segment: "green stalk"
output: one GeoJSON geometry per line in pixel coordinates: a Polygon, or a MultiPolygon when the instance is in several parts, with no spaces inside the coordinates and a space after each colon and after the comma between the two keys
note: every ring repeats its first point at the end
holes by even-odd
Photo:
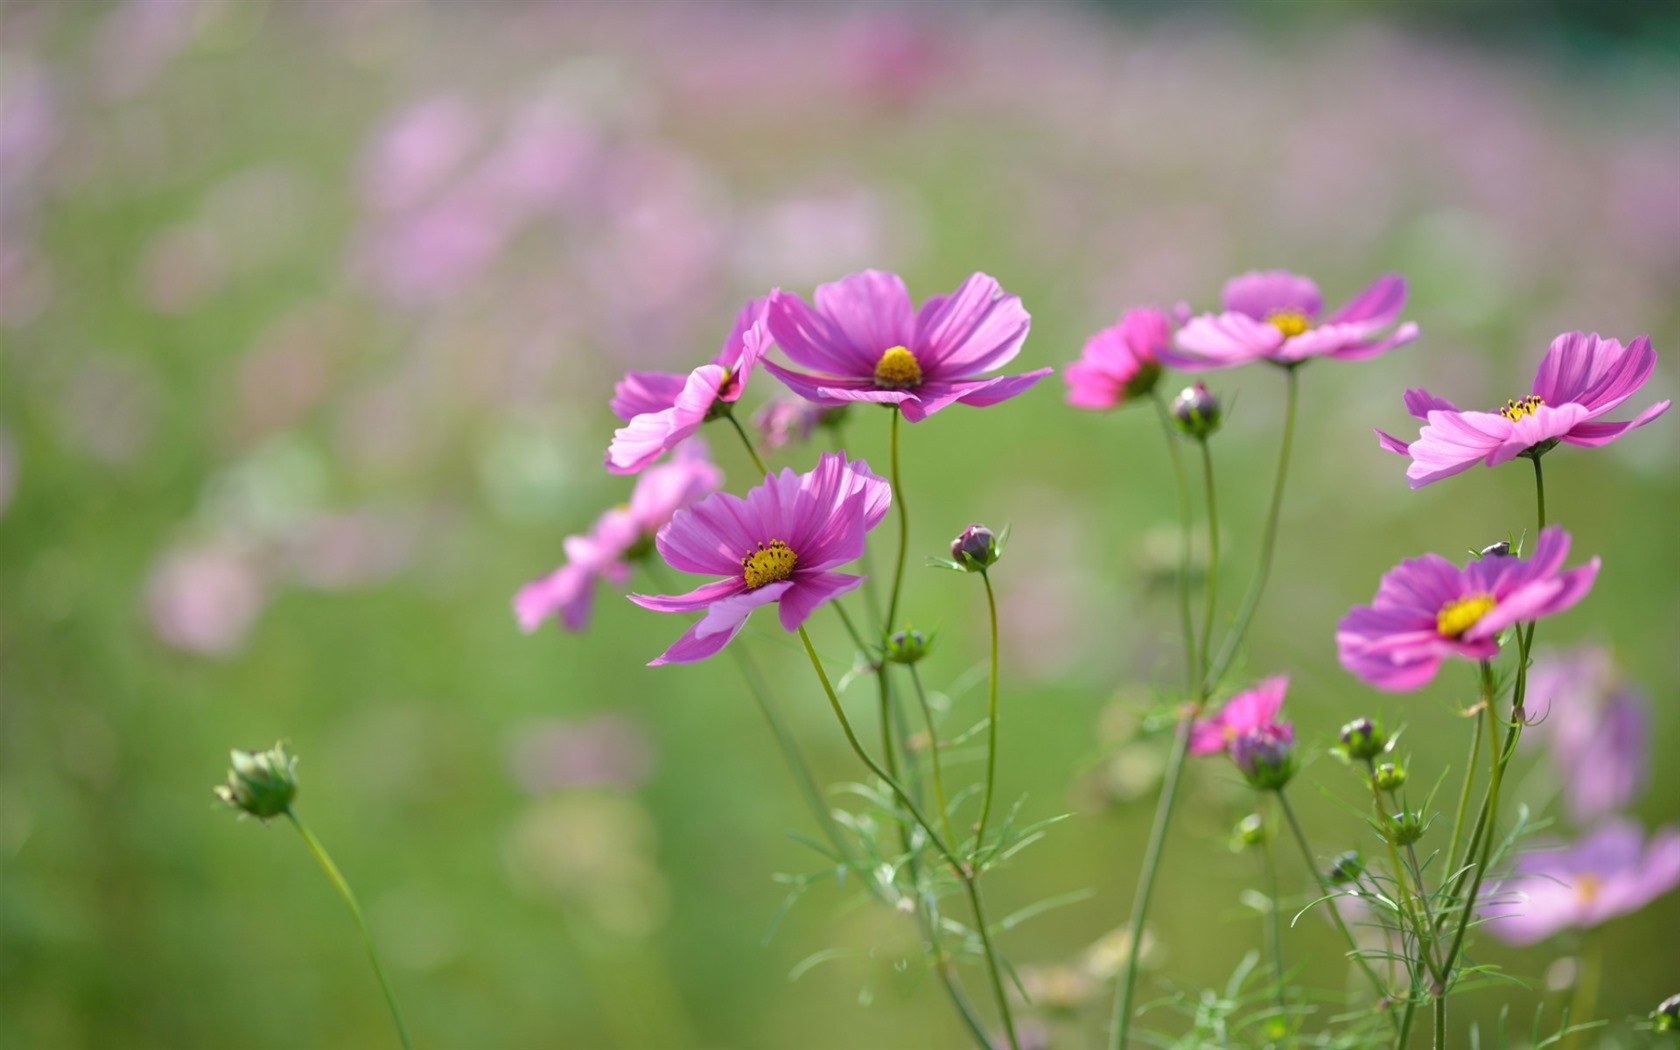
{"type": "Polygon", "coordinates": [[[754,447],[750,438],[732,412],[726,412],[720,417],[727,420],[739,436],[744,447],[762,476],[769,474],[768,469],[754,447]]]}
{"type": "Polygon", "coordinates": [[[1189,569],[1191,540],[1190,496],[1179,436],[1162,396],[1157,388],[1152,397],[1160,421],[1175,475],[1180,531],[1179,563],[1177,578],[1177,592],[1186,663],[1186,693],[1192,693],[1196,690],[1199,662],[1190,603],[1189,569]]]}
{"type": "Polygon", "coordinates": [[[930,760],[935,796],[942,827],[948,841],[956,842],[950,824],[941,766],[939,737],[932,711],[915,665],[911,664],[909,668],[917,699],[925,721],[929,738],[930,760]]]}
{"type": "Polygon", "coordinates": [[[348,883],[321,844],[289,807],[285,813],[302,837],[311,852],[349,909],[367,948],[370,959],[396,1027],[400,1042],[404,1050],[412,1050],[412,1044],[389,981],[379,957],[361,909],[348,883]]]}
{"type": "Polygon", "coordinates": [[[988,711],[988,753],[982,809],[977,826],[975,842],[976,854],[983,848],[985,834],[993,799],[997,749],[999,653],[998,617],[994,591],[987,571],[981,570],[981,575],[987,597],[990,620],[990,681],[988,711]]]}
{"type": "MultiPolygon", "coordinates": [[[[1463,901],[1456,931],[1450,946],[1441,963],[1440,982],[1444,995],[1471,919],[1482,882],[1493,858],[1501,784],[1509,753],[1500,754],[1498,738],[1498,717],[1495,710],[1495,686],[1490,662],[1483,660],[1481,664],[1481,675],[1490,751],[1490,781],[1487,795],[1485,833],[1481,844],[1480,859],[1475,865],[1469,892],[1463,901]]],[[[1522,723],[1513,722],[1513,731],[1522,723]]]]}
{"type": "Polygon", "coordinates": [[[1202,692],[1203,699],[1212,693],[1214,681],[1209,674],[1210,669],[1206,662],[1212,649],[1213,631],[1216,610],[1219,555],[1219,537],[1216,494],[1211,449],[1207,437],[1199,439],[1203,465],[1209,553],[1202,634],[1199,646],[1202,660],[1201,679],[1204,684],[1202,692]]]}
{"type": "Polygon", "coordinates": [[[890,634],[895,628],[907,551],[909,523],[907,506],[902,493],[899,454],[899,420],[902,413],[897,406],[893,406],[890,430],[890,462],[893,503],[897,509],[900,527],[899,544],[886,620],[883,626],[883,635],[890,634]]]}
{"type": "MultiPolygon", "coordinates": [[[[1281,911],[1279,904],[1279,885],[1274,837],[1269,827],[1263,827],[1264,853],[1263,866],[1266,880],[1268,901],[1268,913],[1267,934],[1274,973],[1275,993],[1280,1021],[1287,1016],[1287,1007],[1282,942],[1281,911]]],[[[1264,806],[1264,793],[1260,797],[1264,806]]],[[[1266,820],[1270,819],[1269,811],[1266,820]]]]}

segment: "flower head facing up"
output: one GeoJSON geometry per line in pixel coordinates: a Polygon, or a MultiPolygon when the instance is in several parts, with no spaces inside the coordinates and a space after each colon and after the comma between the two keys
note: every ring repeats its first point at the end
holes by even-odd
{"type": "Polygon", "coordinates": [[[1116,408],[1147,396],[1154,388],[1161,374],[1160,353],[1170,348],[1174,322],[1164,311],[1151,307],[1129,309],[1115,325],[1098,331],[1085,343],[1079,359],[1063,369],[1063,377],[1068,386],[1067,403],[1076,408],[1099,410],[1116,408]]]}
{"type": "Polygon", "coordinates": [[[679,571],[724,577],[681,596],[630,595],[636,603],[659,612],[702,612],[706,614],[650,665],[696,662],[716,654],[741,630],[749,614],[759,606],[776,603],[783,629],[796,631],[817,606],[858,586],[864,577],[834,571],[863,554],[866,535],[884,516],[891,502],[891,484],[871,472],[863,461],[849,462],[843,453],[826,453],[811,472],[797,475],[790,468],[769,476],[743,498],[719,491],[677,514],[659,533],[655,545],[666,562],[679,571]]]}
{"type": "Polygon", "coordinates": [[[282,742],[262,751],[233,751],[227,781],[213,789],[217,798],[243,813],[264,821],[288,813],[297,792],[295,768],[296,758],[288,754],[282,742]]]}
{"type": "Polygon", "coordinates": [[[1488,929],[1503,940],[1518,945],[1535,943],[1566,927],[1590,928],[1618,916],[1636,911],[1680,884],[1680,827],[1661,828],[1647,844],[1642,827],[1631,821],[1615,819],[1571,846],[1525,852],[1516,858],[1514,878],[1507,880],[1485,909],[1488,929]]]}
{"type": "Polygon", "coordinates": [[[550,618],[557,618],[566,631],[581,631],[587,626],[597,583],[603,580],[622,587],[629,577],[629,562],[650,550],[655,534],[671,519],[674,513],[720,487],[723,473],[710,461],[705,443],[697,437],[679,444],[672,459],[640,474],[628,504],[607,509],[586,534],[566,537],[562,544],[567,561],[555,571],[522,587],[513,599],[514,610],[522,630],[529,634],[550,618]]]}
{"type": "Polygon", "coordinates": [[[897,405],[908,422],[917,422],[953,403],[981,406],[996,404],[1026,391],[1052,370],[1047,368],[1019,375],[984,378],[982,374],[1004,366],[1017,356],[1031,323],[1017,296],[1004,294],[995,279],[980,273],[973,274],[949,296],[936,296],[915,310],[902,280],[894,274],[870,270],[816,288],[813,305],[790,293],[773,293],[766,313],[771,336],[793,362],[813,371],[801,373],[766,360],[763,365],[800,396],[818,405],[835,406],[861,401],[897,405]]]}
{"type": "Polygon", "coordinates": [[[1590,589],[1599,569],[1599,558],[1567,571],[1561,568],[1570,548],[1570,536],[1554,525],[1541,531],[1531,559],[1498,554],[1474,560],[1461,569],[1435,554],[1404,561],[1383,576],[1372,604],[1353,608],[1338,624],[1337,643],[1342,666],[1374,687],[1392,691],[1408,691],[1426,685],[1435,676],[1441,660],[1452,655],[1482,661],[1498,654],[1497,634],[1513,624],[1555,614],[1575,605],[1590,589]]]}
{"type": "Polygon", "coordinates": [[[1412,459],[1406,475],[1413,489],[1461,472],[1478,463],[1496,467],[1521,455],[1538,456],[1561,442],[1586,447],[1602,446],[1655,419],[1671,405],[1667,400],[1653,404],[1627,422],[1606,422],[1598,419],[1621,405],[1651,376],[1657,359],[1648,337],[1640,336],[1624,347],[1619,341],[1571,331],[1555,338],[1543,357],[1528,395],[1511,399],[1494,411],[1460,411],[1453,403],[1421,389],[1407,390],[1403,400],[1410,415],[1425,421],[1417,440],[1407,444],[1378,429],[1380,447],[1412,459]]]}
{"type": "Polygon", "coordinates": [[[1545,739],[1571,816],[1578,822],[1598,819],[1626,808],[1638,797],[1648,781],[1650,766],[1650,706],[1647,697],[1619,677],[1609,652],[1596,648],[1585,648],[1536,658],[1528,678],[1527,699],[1540,718],[1536,729],[1545,739]]]}
{"type": "Polygon", "coordinates": [[[607,470],[619,474],[637,474],[698,430],[702,423],[724,411],[742,395],[752,371],[771,343],[764,315],[769,298],[751,300],[739,314],[719,353],[708,363],[686,375],[658,372],[630,372],[616,386],[611,408],[627,425],[616,430],[606,456],[607,470]]]}
{"type": "Polygon", "coordinates": [[[1392,274],[1382,276],[1329,316],[1320,319],[1323,301],[1314,281],[1285,271],[1254,271],[1231,279],[1224,288],[1221,314],[1204,314],[1189,320],[1176,336],[1173,346],[1159,355],[1164,363],[1188,372],[1233,367],[1263,359],[1290,366],[1317,356],[1351,360],[1371,357],[1417,338],[1418,326],[1409,322],[1393,328],[1406,301],[1405,279],[1392,274]]]}

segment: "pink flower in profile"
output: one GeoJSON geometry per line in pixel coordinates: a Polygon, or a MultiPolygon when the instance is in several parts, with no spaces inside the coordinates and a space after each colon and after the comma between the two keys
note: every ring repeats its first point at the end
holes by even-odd
{"type": "Polygon", "coordinates": [[[1254,271],[1227,281],[1221,301],[1225,312],[1194,317],[1178,332],[1174,346],[1159,354],[1164,363],[1190,372],[1238,366],[1262,359],[1289,366],[1319,355],[1351,361],[1366,358],[1414,340],[1419,332],[1416,325],[1408,321],[1384,336],[1383,331],[1394,326],[1404,305],[1407,292],[1404,279],[1391,273],[1380,277],[1343,306],[1321,320],[1322,300],[1317,285],[1310,279],[1284,271],[1254,271]]]}
{"type": "MultiPolygon", "coordinates": [[[[1281,708],[1288,685],[1287,676],[1275,676],[1261,681],[1255,688],[1231,697],[1214,716],[1196,721],[1192,726],[1189,753],[1193,755],[1215,754],[1228,750],[1235,740],[1246,733],[1276,724],[1276,716],[1281,708]]],[[[1288,723],[1283,723],[1283,728],[1288,731],[1288,723]]]]}
{"type": "Polygon", "coordinates": [[[742,395],[754,366],[771,343],[763,316],[769,299],[755,299],[744,306],[717,356],[687,375],[659,372],[630,372],[616,386],[610,407],[627,425],[617,430],[606,454],[606,469],[617,474],[638,473],[699,429],[702,423],[726,411],[742,395]]]}
{"type": "Polygon", "coordinates": [[[716,654],[739,633],[752,610],[776,601],[784,630],[796,631],[817,606],[857,587],[864,577],[833,571],[863,555],[866,535],[883,517],[891,502],[891,484],[871,472],[864,461],[849,463],[843,453],[824,453],[813,471],[796,475],[790,468],[769,476],[743,498],[721,491],[678,513],[657,536],[657,549],[666,562],[679,571],[725,577],[681,596],[630,595],[637,604],[661,612],[701,612],[705,614],[649,666],[695,662],[716,654]]]}
{"type": "Polygon", "coordinates": [[[1415,690],[1433,680],[1442,659],[1452,655],[1482,661],[1498,654],[1497,634],[1511,625],[1558,613],[1577,603],[1590,589],[1600,566],[1599,558],[1572,569],[1560,571],[1570,547],[1570,536],[1556,525],[1541,530],[1532,558],[1490,554],[1459,569],[1435,553],[1404,561],[1383,576],[1372,604],[1353,608],[1338,624],[1337,639],[1340,660],[1345,669],[1377,688],[1393,691],[1415,690]]]}
{"type": "Polygon", "coordinates": [[[529,634],[550,618],[557,618],[565,629],[579,632],[587,626],[597,582],[604,580],[621,587],[628,579],[630,559],[646,552],[654,536],[679,510],[718,488],[723,473],[709,460],[705,443],[696,437],[680,445],[672,459],[647,471],[639,477],[628,504],[610,508],[599,517],[587,534],[566,537],[562,544],[567,561],[555,571],[522,587],[513,599],[514,610],[522,630],[529,634]]]}
{"type": "Polygon", "coordinates": [[[1516,871],[1484,909],[1487,929],[1501,939],[1518,946],[1535,943],[1566,927],[1594,927],[1612,918],[1636,911],[1680,884],[1680,826],[1660,829],[1647,845],[1642,827],[1631,821],[1615,819],[1573,845],[1520,854],[1515,863],[1516,871]]]}
{"type": "Polygon", "coordinates": [[[1537,658],[1528,676],[1526,699],[1539,721],[1535,728],[1545,739],[1570,815],[1577,821],[1595,820],[1626,808],[1637,798],[1648,780],[1650,768],[1650,708],[1648,698],[1620,677],[1609,652],[1601,648],[1587,647],[1537,658]]]}
{"type": "Polygon", "coordinates": [[[823,407],[799,398],[777,397],[767,402],[753,417],[753,423],[759,434],[762,447],[769,450],[776,450],[792,444],[807,442],[817,427],[837,422],[848,409],[844,407],[823,407]]]}
{"type": "Polygon", "coordinates": [[[1409,413],[1425,422],[1416,441],[1407,444],[1377,429],[1380,447],[1413,459],[1406,476],[1413,489],[1461,472],[1480,462],[1491,468],[1523,455],[1537,457],[1561,441],[1584,447],[1602,446],[1658,417],[1671,405],[1667,399],[1652,405],[1628,422],[1599,421],[1599,417],[1617,408],[1644,384],[1654,370],[1656,355],[1645,335],[1624,347],[1619,341],[1571,331],[1555,338],[1540,363],[1529,395],[1492,412],[1462,411],[1450,402],[1421,389],[1407,390],[1403,399],[1409,413]]]}
{"type": "Polygon", "coordinates": [[[1068,386],[1066,402],[1076,408],[1099,410],[1115,408],[1147,395],[1161,375],[1160,352],[1170,349],[1173,330],[1173,321],[1164,311],[1151,307],[1129,309],[1116,325],[1100,330],[1087,341],[1078,360],[1064,369],[1062,375],[1068,386]]]}
{"type": "Polygon", "coordinates": [[[898,405],[907,421],[917,422],[953,403],[987,407],[1020,395],[1053,370],[1046,368],[1024,374],[986,378],[982,376],[1015,359],[1030,328],[1030,317],[1016,296],[1004,294],[996,280],[982,273],[972,274],[952,295],[932,297],[916,310],[900,277],[871,269],[816,288],[814,307],[793,293],[774,293],[766,314],[771,334],[790,359],[818,374],[797,372],[767,360],[764,366],[798,395],[820,405],[834,406],[860,401],[898,405]]]}

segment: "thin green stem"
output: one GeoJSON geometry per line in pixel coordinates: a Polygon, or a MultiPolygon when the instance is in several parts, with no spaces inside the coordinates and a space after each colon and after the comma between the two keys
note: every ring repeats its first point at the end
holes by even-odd
{"type": "MultiPolygon", "coordinates": [[[[1578,1025],[1590,1021],[1595,1011],[1602,965],[1603,950],[1602,941],[1594,929],[1588,929],[1584,935],[1585,940],[1581,951],[1577,952],[1577,971],[1568,1014],[1568,1023],[1578,1025]]],[[[1572,1050],[1579,1045],[1580,1029],[1569,1031],[1565,1044],[1566,1050],[1572,1050]]]]}
{"type": "MultiPolygon", "coordinates": [[[[1481,664],[1482,687],[1490,753],[1490,779],[1487,796],[1485,830],[1480,852],[1480,860],[1476,861],[1469,892],[1461,904],[1457,928],[1449,948],[1441,962],[1440,982],[1444,996],[1473,914],[1476,900],[1487,870],[1493,859],[1501,785],[1509,753],[1501,754],[1498,737],[1498,716],[1495,709],[1495,684],[1490,662],[1483,660],[1481,664]]],[[[1520,726],[1521,722],[1513,722],[1513,728],[1520,726]]]]}
{"type": "Polygon", "coordinates": [[[1001,969],[997,963],[997,954],[993,946],[988,922],[976,879],[972,873],[962,879],[975,917],[975,923],[988,965],[988,973],[1011,1050],[1019,1050],[1020,1044],[1014,1025],[1007,995],[1002,982],[1001,969]]]}
{"type": "Polygon", "coordinates": [[[1443,877],[1454,878],[1459,868],[1461,837],[1468,810],[1468,805],[1475,778],[1476,760],[1481,744],[1482,720],[1479,716],[1472,720],[1473,734],[1470,750],[1466,760],[1466,771],[1443,877]]]}
{"type": "Polygon", "coordinates": [[[899,544],[886,620],[883,626],[883,635],[892,632],[895,627],[907,552],[909,524],[907,505],[902,490],[899,453],[899,422],[902,412],[895,405],[891,412],[890,443],[890,465],[893,502],[898,512],[899,524],[899,544]]]}
{"type": "Polygon", "coordinates": [[[389,981],[374,944],[372,936],[356,898],[344,877],[321,844],[291,809],[287,809],[286,814],[349,909],[367,948],[370,959],[396,1027],[401,1045],[407,1050],[412,1050],[412,1044],[389,981]]]}
{"type": "Polygon", "coordinates": [[[1415,1017],[1417,1002],[1416,997],[1408,997],[1402,1012],[1394,1046],[1394,1050],[1407,1050],[1410,1041],[1412,1025],[1415,1017]]]}
{"type": "Polygon", "coordinates": [[[858,652],[866,652],[867,650],[861,636],[843,605],[837,598],[829,603],[835,610],[858,652]]]}
{"type": "Polygon", "coordinates": [[[1538,527],[1541,531],[1546,527],[1547,519],[1542,465],[1540,456],[1536,455],[1531,457],[1535,478],[1537,505],[1537,515],[1538,527]]]}
{"type": "Polygon", "coordinates": [[[988,752],[982,808],[976,829],[975,848],[977,854],[983,847],[985,832],[993,802],[998,732],[999,639],[997,607],[994,591],[989,579],[989,573],[983,570],[979,573],[984,584],[990,620],[990,679],[988,709],[988,752]]]}
{"type": "Polygon", "coordinates": [[[1448,1050],[1446,1043],[1446,998],[1444,992],[1434,999],[1433,1006],[1433,1044],[1434,1050],[1448,1050]]]}
{"type": "MultiPolygon", "coordinates": [[[[1335,891],[1329,884],[1320,870],[1308,840],[1285,793],[1280,790],[1277,794],[1278,801],[1308,869],[1312,874],[1322,895],[1329,896],[1335,895],[1335,891]]],[[[1370,966],[1338,909],[1331,902],[1326,909],[1336,927],[1348,944],[1349,950],[1348,957],[1354,961],[1370,981],[1379,1001],[1388,999],[1388,992],[1384,983],[1370,966]]]]}
{"type": "MultiPolygon", "coordinates": [[[[1395,834],[1394,817],[1376,780],[1374,761],[1367,759],[1367,780],[1372,793],[1375,815],[1383,834],[1400,899],[1402,916],[1418,937],[1419,954],[1432,979],[1439,981],[1440,975],[1435,962],[1432,946],[1433,927],[1425,925],[1422,908],[1407,881],[1407,869],[1402,862],[1395,834]]],[[[1425,891],[1419,882],[1418,894],[1425,891]]]]}
{"type": "Polygon", "coordinates": [[[947,840],[957,842],[951,828],[940,760],[940,744],[937,727],[918,672],[915,665],[911,664],[909,669],[917,699],[926,724],[929,741],[930,762],[936,802],[941,822],[947,840]]]}
{"type": "Polygon", "coordinates": [[[1232,627],[1225,638],[1207,676],[1206,691],[1210,694],[1225,673],[1254,616],[1268,581],[1274,553],[1282,502],[1290,463],[1299,396],[1298,364],[1285,366],[1286,384],[1286,407],[1277,471],[1267,519],[1262,536],[1261,551],[1254,578],[1232,627]]]}
{"type": "Polygon", "coordinates": [[[1219,537],[1216,490],[1210,443],[1204,436],[1199,442],[1203,466],[1209,557],[1205,582],[1205,604],[1201,637],[1199,647],[1203,664],[1200,669],[1201,679],[1204,683],[1204,695],[1211,695],[1213,684],[1207,663],[1212,650],[1214,621],[1216,612],[1219,559],[1219,537]]]}
{"type": "Polygon", "coordinates": [[[1169,760],[1137,888],[1128,929],[1127,955],[1119,981],[1112,1020],[1112,1047],[1118,1050],[1125,1047],[1130,1025],[1143,932],[1143,922],[1148,910],[1181,775],[1190,742],[1190,728],[1200,708],[1197,702],[1179,721],[1174,745],[1169,760]]]}
{"type": "MultiPolygon", "coordinates": [[[[1263,864],[1266,886],[1268,912],[1267,933],[1275,983],[1275,995],[1280,1018],[1287,1016],[1287,1007],[1282,942],[1281,910],[1279,902],[1279,885],[1274,837],[1269,826],[1264,827],[1263,842],[1264,849],[1263,864]]],[[[1271,819],[1269,811],[1264,818],[1268,826],[1271,819]]],[[[1263,806],[1265,794],[1261,794],[1261,799],[1263,806]]]]}
{"type": "Polygon", "coordinates": [[[726,419],[738,434],[745,449],[762,476],[769,473],[768,469],[756,450],[750,438],[732,412],[725,412],[721,418],[726,419]]]}
{"type": "Polygon", "coordinates": [[[1190,603],[1190,573],[1191,527],[1189,487],[1180,444],[1180,437],[1158,388],[1152,398],[1156,408],[1175,475],[1180,530],[1179,561],[1176,583],[1177,595],[1186,663],[1186,692],[1193,693],[1197,688],[1199,661],[1190,603]]]}

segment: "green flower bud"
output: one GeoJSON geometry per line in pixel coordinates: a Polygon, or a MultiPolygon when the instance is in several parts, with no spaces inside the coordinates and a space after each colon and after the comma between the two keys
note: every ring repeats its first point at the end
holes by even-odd
{"type": "Polygon", "coordinates": [[[1351,850],[1342,853],[1333,859],[1331,866],[1324,877],[1330,885],[1344,885],[1355,881],[1365,870],[1358,850],[1351,850]]]}
{"type": "Polygon", "coordinates": [[[951,544],[951,558],[959,567],[972,572],[985,570],[998,561],[1002,553],[996,535],[984,525],[970,524],[951,544]]]}
{"type": "Polygon", "coordinates": [[[264,821],[288,812],[297,792],[295,772],[296,758],[287,754],[283,742],[263,751],[232,751],[227,782],[213,788],[216,797],[234,808],[264,821]]]}
{"type": "Polygon", "coordinates": [[[931,651],[933,639],[923,635],[920,631],[910,629],[894,633],[887,639],[883,648],[883,658],[889,662],[909,665],[917,663],[931,651]]]}
{"type": "Polygon", "coordinates": [[[1399,789],[1406,781],[1407,777],[1406,770],[1402,766],[1389,762],[1377,766],[1374,775],[1375,784],[1382,791],[1391,792],[1399,789]]]}
{"type": "Polygon", "coordinates": [[[1197,381],[1192,386],[1184,388],[1172,402],[1169,411],[1177,426],[1183,433],[1198,440],[1204,440],[1218,430],[1222,420],[1222,408],[1219,401],[1208,389],[1204,383],[1197,381]]]}
{"type": "Polygon", "coordinates": [[[1422,837],[1424,829],[1420,815],[1414,811],[1403,811],[1392,815],[1390,819],[1390,831],[1397,846],[1408,846],[1414,844],[1422,837]]]}
{"type": "Polygon", "coordinates": [[[1241,846],[1254,846],[1262,843],[1266,840],[1267,831],[1262,817],[1258,814],[1249,814],[1240,820],[1234,830],[1236,842],[1241,846]]]}
{"type": "Polygon", "coordinates": [[[1661,1032],[1680,1030],[1680,993],[1665,1000],[1650,1014],[1655,1030],[1661,1032]]]}
{"type": "Polygon", "coordinates": [[[1372,719],[1363,717],[1345,724],[1341,729],[1340,738],[1344,751],[1351,760],[1368,761],[1382,754],[1387,742],[1386,737],[1380,725],[1372,719]]]}

